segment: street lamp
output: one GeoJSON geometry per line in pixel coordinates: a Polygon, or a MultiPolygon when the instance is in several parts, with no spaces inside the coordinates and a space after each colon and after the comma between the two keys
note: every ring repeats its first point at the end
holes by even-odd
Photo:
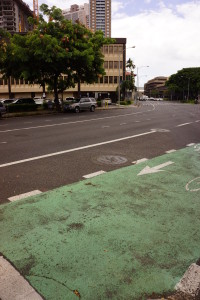
{"type": "Polygon", "coordinates": [[[141,67],[137,67],[137,87],[136,100],[136,104],[137,102],[137,101],[139,93],[139,69],[147,67],[150,67],[148,66],[139,66],[141,67]]]}
{"type": "MultiPolygon", "coordinates": [[[[120,106],[120,54],[121,54],[119,51],[119,72],[118,87],[118,103],[120,106]]],[[[135,46],[133,46],[123,49],[122,53],[122,57],[125,50],[126,52],[126,49],[135,48],[135,46]]]]}

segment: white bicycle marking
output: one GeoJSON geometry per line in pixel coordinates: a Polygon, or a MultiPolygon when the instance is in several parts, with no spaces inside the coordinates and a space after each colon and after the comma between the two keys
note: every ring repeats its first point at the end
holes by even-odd
{"type": "Polygon", "coordinates": [[[198,177],[192,180],[186,184],[186,190],[191,192],[195,192],[200,191],[200,187],[197,188],[196,189],[192,187],[190,189],[191,184],[194,183],[194,185],[199,185],[200,186],[200,177],[198,177]]]}

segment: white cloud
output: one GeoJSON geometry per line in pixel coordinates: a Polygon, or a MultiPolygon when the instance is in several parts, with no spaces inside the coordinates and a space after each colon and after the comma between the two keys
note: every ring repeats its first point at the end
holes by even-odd
{"type": "Polygon", "coordinates": [[[134,45],[137,47],[136,48],[127,50],[127,58],[131,57],[137,66],[149,65],[150,68],[140,70],[140,74],[148,74],[148,78],[143,77],[140,81],[142,83],[156,76],[168,76],[185,67],[193,67],[200,66],[200,41],[199,37],[200,19],[200,1],[196,2],[189,2],[185,4],[179,5],[173,9],[172,8],[168,8],[160,2],[161,5],[157,11],[151,11],[132,16],[126,15],[119,20],[117,13],[113,16],[112,25],[112,37],[127,37],[127,47],[134,45]]]}

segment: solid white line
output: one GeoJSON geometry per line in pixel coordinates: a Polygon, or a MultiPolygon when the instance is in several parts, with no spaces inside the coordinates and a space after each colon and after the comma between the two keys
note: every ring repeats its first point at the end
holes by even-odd
{"type": "MultiPolygon", "coordinates": [[[[135,112],[137,113],[132,113],[119,115],[107,117],[103,117],[94,119],[88,119],[80,121],[75,121],[62,123],[58,123],[46,125],[35,126],[31,127],[20,128],[5,130],[0,131],[0,133],[12,132],[13,131],[27,130],[34,129],[45,128],[49,127],[60,126],[72,124],[88,122],[94,121],[107,119],[111,119],[120,117],[124,117],[133,115],[137,114],[141,114],[144,112],[135,112]]],[[[155,110],[155,107],[153,107],[153,109],[149,111],[151,111],[155,110]]]]}
{"type": "Polygon", "coordinates": [[[126,123],[121,123],[120,126],[128,124],[126,123]]]}
{"type": "Polygon", "coordinates": [[[87,175],[82,176],[87,179],[95,177],[100,175],[106,173],[105,171],[101,170],[102,171],[98,171],[87,175]]]}
{"type": "Polygon", "coordinates": [[[141,159],[140,159],[136,161],[132,162],[132,164],[138,164],[144,162],[148,160],[147,158],[143,158],[141,159]]]}
{"type": "Polygon", "coordinates": [[[8,200],[12,202],[26,198],[32,196],[37,195],[42,193],[42,192],[38,190],[36,190],[22,194],[14,196],[8,198],[8,200]]]}
{"type": "Polygon", "coordinates": [[[179,282],[175,287],[176,290],[186,294],[188,294],[194,297],[197,297],[199,292],[200,282],[200,266],[196,265],[198,264],[192,263],[194,264],[191,264],[185,273],[182,278],[179,282]]]}
{"type": "Polygon", "coordinates": [[[188,147],[196,145],[194,144],[196,143],[192,143],[185,145],[188,147]]]}
{"type": "Polygon", "coordinates": [[[0,299],[27,299],[42,300],[42,298],[33,288],[20,274],[7,260],[2,257],[4,256],[0,256],[0,287],[1,285],[0,294],[0,299]]]}
{"type": "Polygon", "coordinates": [[[180,127],[188,125],[193,123],[191,122],[187,122],[189,123],[185,123],[177,125],[176,127],[180,127]]]}
{"type": "Polygon", "coordinates": [[[200,122],[200,120],[196,120],[195,122],[200,122]]]}
{"type": "Polygon", "coordinates": [[[80,147],[66,150],[58,152],[48,154],[30,158],[13,162],[7,163],[0,165],[0,168],[18,164],[22,163],[36,160],[44,158],[46,158],[59,155],[77,151],[81,150],[95,147],[108,144],[126,140],[134,138],[151,134],[156,132],[157,131],[153,130],[152,131],[134,135],[126,137],[108,141],[103,142],[85,146],[80,147]]]}
{"type": "Polygon", "coordinates": [[[169,154],[177,151],[174,149],[172,149],[165,152],[165,153],[169,154]]]}
{"type": "Polygon", "coordinates": [[[0,144],[6,144],[8,142],[0,142],[0,144]]]}

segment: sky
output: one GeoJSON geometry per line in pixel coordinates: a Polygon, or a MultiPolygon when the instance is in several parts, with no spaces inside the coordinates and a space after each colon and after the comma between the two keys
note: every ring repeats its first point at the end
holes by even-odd
{"type": "MultiPolygon", "coordinates": [[[[135,73],[138,74],[139,84],[142,87],[144,83],[153,78],[159,76],[169,76],[184,68],[191,67],[200,67],[200,0],[156,0],[112,0],[112,21],[111,25],[113,38],[118,37],[127,39],[127,59],[131,58],[136,66],[135,73]],[[128,48],[134,46],[136,48],[128,48]]],[[[62,9],[67,9],[73,4],[82,5],[90,0],[39,0],[39,6],[43,3],[47,3],[50,7],[54,5],[62,9]]],[[[33,5],[31,0],[24,0],[32,9],[33,5]]]]}

